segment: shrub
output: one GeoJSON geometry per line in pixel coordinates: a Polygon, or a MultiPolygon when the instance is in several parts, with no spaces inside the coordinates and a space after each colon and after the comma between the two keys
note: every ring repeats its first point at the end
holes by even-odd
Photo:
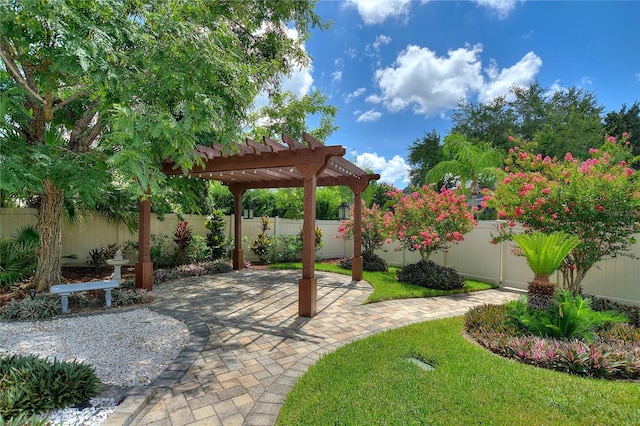
{"type": "Polygon", "coordinates": [[[407,265],[397,271],[397,276],[399,281],[433,289],[448,290],[459,289],[464,287],[464,279],[454,268],[437,264],[432,261],[427,261],[421,260],[418,263],[407,265]]]}
{"type": "Polygon", "coordinates": [[[32,356],[13,355],[6,357],[0,357],[0,415],[5,418],[12,418],[17,416],[34,414],[79,403],[95,396],[100,392],[100,386],[99,381],[92,367],[83,363],[59,361],[55,359],[51,361],[32,356]]]}
{"type": "Polygon", "coordinates": [[[207,240],[202,236],[198,235],[194,235],[192,239],[188,245],[186,249],[186,259],[191,263],[198,263],[205,262],[211,259],[211,251],[207,244],[207,240]]]}
{"type": "Polygon", "coordinates": [[[302,240],[296,235],[281,235],[273,237],[271,249],[269,253],[268,261],[271,263],[282,263],[297,262],[302,259],[302,240]]]}
{"type": "Polygon", "coordinates": [[[39,232],[32,226],[24,226],[19,228],[17,232],[12,236],[12,240],[17,243],[32,243],[39,246],[40,241],[39,232]]]}
{"type": "Polygon", "coordinates": [[[636,306],[626,305],[604,298],[595,296],[584,296],[590,298],[592,302],[591,308],[596,311],[609,311],[611,310],[619,312],[627,316],[630,324],[636,327],[640,327],[640,307],[636,306]]]}
{"type": "Polygon", "coordinates": [[[102,246],[100,248],[92,249],[89,253],[87,264],[95,268],[100,268],[108,266],[106,260],[114,258],[117,249],[117,245],[115,244],[110,244],[106,247],[102,246]]]}
{"type": "MultiPolygon", "coordinates": [[[[388,263],[383,259],[375,254],[371,254],[363,253],[363,271],[380,272],[388,272],[388,263]]],[[[340,261],[339,266],[342,268],[352,270],[352,258],[346,258],[340,261]]]]}
{"type": "Polygon", "coordinates": [[[575,338],[587,341],[592,341],[596,331],[609,322],[626,322],[627,318],[623,315],[614,311],[605,311],[599,312],[591,309],[591,300],[573,295],[568,291],[558,293],[556,303],[545,310],[531,309],[526,303],[526,296],[518,301],[513,301],[508,304],[509,315],[519,327],[535,335],[542,337],[550,337],[571,339],[575,338]]]}
{"type": "Polygon", "coordinates": [[[112,304],[115,306],[121,306],[137,304],[151,303],[154,299],[154,294],[144,289],[135,289],[131,290],[122,288],[124,289],[114,289],[112,292],[112,304]]]}
{"type": "Polygon", "coordinates": [[[47,294],[38,294],[33,299],[27,297],[19,301],[13,299],[0,310],[0,318],[10,320],[28,320],[51,317],[56,315],[61,314],[61,305],[59,297],[47,294]]]}
{"type": "Polygon", "coordinates": [[[249,246],[251,250],[258,258],[258,262],[261,264],[267,263],[272,246],[272,238],[265,234],[267,230],[271,229],[271,223],[269,218],[265,216],[261,216],[260,221],[260,232],[251,242],[249,246]]]}
{"type": "Polygon", "coordinates": [[[159,283],[184,277],[206,275],[230,272],[233,268],[225,262],[219,261],[214,262],[207,262],[198,264],[184,265],[174,268],[162,270],[154,270],[154,282],[159,283]]]}
{"type": "Polygon", "coordinates": [[[6,291],[13,284],[27,279],[35,274],[38,259],[37,256],[38,244],[30,241],[0,240],[0,290],[6,291]]]}
{"type": "Polygon", "coordinates": [[[10,418],[4,419],[0,413],[0,426],[50,426],[50,422],[46,418],[42,418],[38,415],[30,415],[32,416],[24,415],[20,415],[10,418]]]}
{"type": "Polygon", "coordinates": [[[151,260],[155,267],[160,268],[170,268],[176,266],[176,259],[175,250],[168,236],[163,234],[159,235],[151,234],[151,243],[150,254],[151,260]]]}
{"type": "Polygon", "coordinates": [[[217,209],[212,211],[212,213],[205,222],[205,226],[208,231],[206,238],[206,243],[210,253],[210,259],[213,261],[223,258],[226,254],[227,248],[227,241],[224,234],[225,221],[223,212],[217,209]]]}

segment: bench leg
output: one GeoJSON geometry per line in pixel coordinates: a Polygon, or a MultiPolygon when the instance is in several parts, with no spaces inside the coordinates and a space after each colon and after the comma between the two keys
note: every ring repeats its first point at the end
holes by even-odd
{"type": "Polygon", "coordinates": [[[112,298],[111,295],[111,291],[112,290],[108,289],[103,291],[105,291],[105,298],[106,306],[107,308],[111,307],[112,298]]]}
{"type": "Polygon", "coordinates": [[[61,294],[62,313],[67,313],[68,311],[68,294],[61,294]]]}

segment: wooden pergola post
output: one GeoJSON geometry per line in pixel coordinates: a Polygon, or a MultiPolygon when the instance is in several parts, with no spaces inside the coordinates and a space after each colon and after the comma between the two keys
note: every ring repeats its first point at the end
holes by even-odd
{"type": "Polygon", "coordinates": [[[353,226],[354,251],[352,261],[352,281],[358,281],[362,280],[363,265],[362,250],[362,193],[368,186],[369,182],[368,181],[357,184],[348,185],[354,195],[354,228],[353,226]]]}
{"type": "Polygon", "coordinates": [[[138,261],[135,265],[135,284],[136,288],[144,289],[151,292],[153,285],[153,266],[150,255],[150,225],[151,203],[150,190],[147,190],[147,197],[139,199],[139,218],[138,241],[138,261]]]}
{"type": "Polygon", "coordinates": [[[242,243],[242,228],[241,224],[242,220],[242,196],[245,192],[245,189],[229,186],[234,198],[234,246],[232,258],[233,270],[242,270],[244,266],[242,243]]]}

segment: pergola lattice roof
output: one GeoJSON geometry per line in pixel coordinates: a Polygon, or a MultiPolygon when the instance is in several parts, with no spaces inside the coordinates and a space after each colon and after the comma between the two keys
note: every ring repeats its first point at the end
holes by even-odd
{"type": "MultiPolygon", "coordinates": [[[[223,146],[215,143],[208,147],[200,145],[196,148],[197,153],[204,159],[203,166],[196,166],[188,172],[190,176],[221,181],[231,187],[239,189],[297,187],[304,186],[305,173],[310,165],[323,164],[316,176],[316,186],[367,185],[370,180],[376,180],[381,177],[377,174],[370,174],[342,157],[347,153],[343,146],[325,146],[305,132],[303,140],[307,145],[285,135],[282,139],[286,145],[269,138],[264,138],[262,144],[247,138],[245,144],[236,144],[232,146],[223,146]]],[[[171,161],[166,161],[164,168],[165,174],[172,175],[183,174],[182,170],[175,167],[171,161]]]]}

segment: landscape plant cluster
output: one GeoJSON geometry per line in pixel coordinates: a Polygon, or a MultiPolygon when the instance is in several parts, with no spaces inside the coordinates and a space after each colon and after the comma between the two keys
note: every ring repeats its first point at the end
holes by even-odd
{"type": "Polygon", "coordinates": [[[515,301],[505,305],[486,305],[473,308],[465,315],[465,329],[478,343],[495,353],[539,367],[580,375],[613,379],[636,380],[640,378],[640,329],[624,322],[628,319],[622,314],[615,312],[602,312],[591,310],[591,301],[564,291],[558,295],[557,304],[544,311],[533,311],[528,309],[526,300],[515,301]]]}
{"type": "Polygon", "coordinates": [[[31,416],[51,410],[77,404],[96,396],[100,390],[100,383],[92,367],[84,363],[59,361],[55,359],[51,361],[33,356],[12,355],[0,357],[0,425],[7,421],[17,425],[32,424],[38,424],[38,419],[31,416]]]}
{"type": "MultiPolygon", "coordinates": [[[[297,235],[283,235],[271,236],[266,233],[271,229],[271,221],[267,216],[260,217],[259,234],[250,242],[249,247],[252,252],[258,257],[258,264],[298,262],[302,259],[303,243],[303,232],[301,228],[297,235]]],[[[317,226],[315,228],[314,245],[316,251],[321,249],[323,245],[322,239],[323,235],[322,229],[317,226]]]]}

